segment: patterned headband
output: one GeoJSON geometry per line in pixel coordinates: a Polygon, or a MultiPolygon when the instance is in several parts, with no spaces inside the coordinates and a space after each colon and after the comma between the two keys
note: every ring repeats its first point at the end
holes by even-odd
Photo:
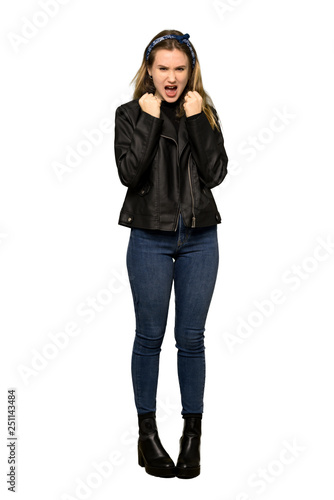
{"type": "Polygon", "coordinates": [[[192,59],[192,68],[194,68],[196,60],[194,51],[189,40],[188,40],[190,36],[189,34],[181,35],[176,35],[170,34],[172,35],[166,35],[156,39],[150,44],[147,50],[146,55],[146,60],[148,60],[150,54],[154,46],[164,40],[169,39],[175,39],[179,42],[181,43],[185,43],[188,47],[191,53],[192,59]]]}

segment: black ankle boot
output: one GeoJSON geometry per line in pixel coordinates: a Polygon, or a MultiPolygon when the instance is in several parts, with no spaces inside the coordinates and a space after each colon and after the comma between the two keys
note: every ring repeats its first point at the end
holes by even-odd
{"type": "Polygon", "coordinates": [[[156,420],[154,411],[149,413],[138,415],[139,430],[138,449],[138,462],[140,466],[144,467],[147,473],[154,476],[168,478],[175,477],[175,465],[171,458],[163,447],[160,440],[156,424],[156,420]]]}
{"type": "Polygon", "coordinates": [[[176,467],[176,476],[183,479],[194,478],[200,474],[200,451],[201,429],[201,424],[202,414],[183,414],[184,422],[183,434],[180,440],[180,451],[176,467]]]}

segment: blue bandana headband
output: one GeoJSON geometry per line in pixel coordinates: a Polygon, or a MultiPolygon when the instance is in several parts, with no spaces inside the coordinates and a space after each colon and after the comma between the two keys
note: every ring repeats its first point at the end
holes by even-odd
{"type": "Polygon", "coordinates": [[[190,36],[189,34],[181,35],[176,35],[170,34],[172,35],[166,35],[156,39],[151,43],[147,50],[146,55],[146,60],[148,60],[150,54],[155,45],[166,39],[175,39],[179,42],[181,43],[185,43],[188,47],[191,53],[192,59],[192,68],[194,68],[196,60],[194,52],[190,42],[188,40],[190,36]]]}

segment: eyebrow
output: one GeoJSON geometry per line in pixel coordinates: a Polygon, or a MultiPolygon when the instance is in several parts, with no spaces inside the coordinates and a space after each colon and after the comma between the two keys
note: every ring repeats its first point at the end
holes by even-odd
{"type": "MultiPolygon", "coordinates": [[[[156,65],[159,67],[169,68],[168,67],[168,66],[160,64],[156,65]]],[[[180,65],[176,66],[176,68],[184,68],[187,66],[185,65],[180,65]]]]}

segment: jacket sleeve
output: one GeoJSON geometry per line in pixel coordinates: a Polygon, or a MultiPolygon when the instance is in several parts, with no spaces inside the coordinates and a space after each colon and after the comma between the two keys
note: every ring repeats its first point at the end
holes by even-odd
{"type": "Polygon", "coordinates": [[[137,122],[133,123],[123,106],[119,106],[116,110],[115,117],[115,135],[114,142],[115,156],[119,177],[123,185],[132,188],[136,188],[140,182],[141,178],[149,168],[155,155],[158,146],[163,120],[155,117],[141,110],[137,122]]]}
{"type": "Polygon", "coordinates": [[[220,184],[224,179],[227,173],[228,158],[225,149],[223,136],[218,121],[218,117],[214,108],[211,108],[214,112],[219,129],[213,130],[204,112],[203,111],[194,117],[189,117],[186,122],[191,150],[194,159],[197,166],[199,176],[202,181],[208,188],[212,188],[220,184]]]}

